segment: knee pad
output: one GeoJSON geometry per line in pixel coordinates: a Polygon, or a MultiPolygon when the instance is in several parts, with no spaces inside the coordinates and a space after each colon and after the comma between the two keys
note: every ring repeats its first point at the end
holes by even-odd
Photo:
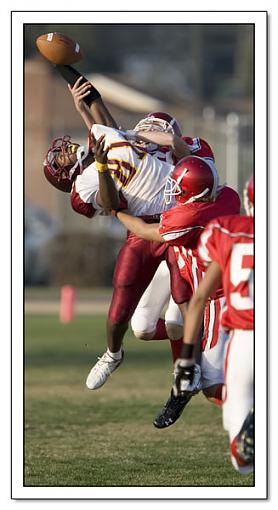
{"type": "Polygon", "coordinates": [[[146,340],[144,341],[152,340],[153,337],[155,333],[155,331],[150,332],[144,331],[134,331],[133,329],[133,333],[135,337],[141,340],[146,340]]]}
{"type": "Polygon", "coordinates": [[[182,338],[183,334],[183,326],[179,325],[180,324],[167,322],[166,321],[165,325],[168,336],[170,340],[178,340],[182,338]]]}

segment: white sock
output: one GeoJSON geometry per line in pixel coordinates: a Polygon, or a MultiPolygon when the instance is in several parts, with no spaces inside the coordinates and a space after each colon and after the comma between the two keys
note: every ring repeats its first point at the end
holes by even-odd
{"type": "Polygon", "coordinates": [[[122,357],[122,347],[119,351],[115,352],[111,352],[108,347],[107,350],[107,352],[111,358],[112,357],[115,360],[120,360],[122,357]]]}

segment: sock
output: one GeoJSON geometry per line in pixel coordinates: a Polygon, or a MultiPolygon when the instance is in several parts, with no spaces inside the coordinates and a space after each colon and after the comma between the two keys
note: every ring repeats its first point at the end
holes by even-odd
{"type": "Polygon", "coordinates": [[[176,359],[178,359],[180,356],[183,343],[183,339],[181,338],[177,340],[170,340],[172,355],[173,363],[175,363],[176,359]]]}
{"type": "Polygon", "coordinates": [[[169,338],[166,329],[165,324],[165,320],[160,318],[157,323],[156,326],[156,330],[152,340],[164,340],[169,338]]]}
{"type": "Polygon", "coordinates": [[[110,357],[111,357],[115,360],[120,360],[122,357],[122,347],[119,351],[115,352],[111,352],[108,347],[106,351],[110,357]]]}

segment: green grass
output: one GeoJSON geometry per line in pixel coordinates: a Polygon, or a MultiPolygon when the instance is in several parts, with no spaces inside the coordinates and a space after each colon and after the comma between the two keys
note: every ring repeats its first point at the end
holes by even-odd
{"type": "Polygon", "coordinates": [[[85,383],[87,374],[97,357],[103,352],[105,343],[105,316],[81,317],[67,325],[61,325],[55,317],[30,315],[26,317],[25,402],[25,486],[253,486],[253,476],[240,476],[230,464],[227,435],[222,428],[221,409],[207,402],[202,395],[194,397],[177,423],[168,429],[158,430],[153,427],[152,419],[169,394],[172,378],[171,358],[168,342],[139,342],[129,332],[125,341],[125,362],[111,377],[104,387],[97,391],[86,390],[85,383]]]}

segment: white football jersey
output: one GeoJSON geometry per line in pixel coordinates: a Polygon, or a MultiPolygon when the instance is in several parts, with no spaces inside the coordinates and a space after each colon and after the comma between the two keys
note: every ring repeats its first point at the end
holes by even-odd
{"type": "MultiPolygon", "coordinates": [[[[169,174],[173,169],[175,165],[162,161],[146,152],[143,148],[134,147],[129,140],[124,137],[124,133],[112,128],[100,125],[93,125],[92,132],[96,140],[105,133],[105,147],[109,146],[108,159],[108,166],[116,187],[122,194],[127,201],[128,205],[128,211],[132,214],[138,216],[146,216],[158,214],[169,208],[171,204],[166,205],[164,199],[164,190],[167,178],[169,174]]],[[[96,189],[97,171],[94,163],[88,167],[84,171],[78,178],[76,184],[78,188],[80,195],[84,196],[85,201],[91,200],[96,209],[100,209],[95,204],[96,189]]]]}

